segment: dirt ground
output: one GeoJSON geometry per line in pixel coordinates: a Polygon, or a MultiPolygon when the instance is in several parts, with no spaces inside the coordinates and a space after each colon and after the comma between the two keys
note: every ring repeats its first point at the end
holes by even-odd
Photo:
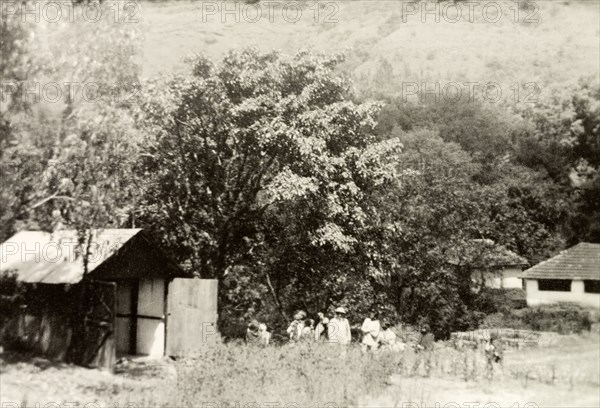
{"type": "Polygon", "coordinates": [[[22,406],[42,406],[53,403],[65,406],[69,403],[74,403],[80,406],[91,405],[120,407],[133,403],[129,408],[167,405],[172,404],[176,387],[176,374],[175,363],[168,358],[157,360],[139,359],[128,363],[126,367],[121,367],[117,374],[60,363],[54,363],[44,359],[15,354],[4,353],[0,358],[0,399],[3,407],[8,407],[10,403],[16,403],[22,406]]]}
{"type": "Polygon", "coordinates": [[[427,379],[411,378],[405,379],[395,378],[393,384],[382,397],[366,401],[361,406],[377,408],[384,407],[402,407],[406,408],[439,407],[455,408],[471,406],[478,407],[524,407],[528,408],[547,407],[600,407],[600,391],[598,387],[588,386],[578,386],[572,390],[567,386],[559,386],[530,382],[526,387],[522,381],[512,380],[497,382],[482,381],[478,382],[465,382],[454,379],[427,379]]]}
{"type": "Polygon", "coordinates": [[[361,406],[377,408],[386,407],[420,408],[425,407],[454,408],[471,406],[476,407],[512,407],[516,408],[559,407],[600,407],[600,333],[590,333],[583,336],[557,336],[556,341],[544,347],[538,347],[509,351],[505,355],[505,364],[503,368],[495,370],[493,379],[482,378],[478,381],[464,381],[459,378],[403,378],[393,375],[390,386],[380,397],[367,399],[361,402],[361,406]]]}

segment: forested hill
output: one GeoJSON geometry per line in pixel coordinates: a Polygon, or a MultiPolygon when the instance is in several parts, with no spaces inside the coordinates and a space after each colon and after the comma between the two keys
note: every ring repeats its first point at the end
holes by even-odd
{"type": "Polygon", "coordinates": [[[257,46],[262,50],[279,49],[290,54],[301,48],[334,52],[345,49],[347,56],[346,68],[362,85],[391,93],[402,88],[400,82],[438,81],[442,83],[450,81],[495,82],[510,84],[536,82],[541,86],[574,81],[581,75],[598,74],[600,55],[599,45],[600,9],[597,1],[536,1],[519,9],[513,1],[491,2],[502,6],[498,19],[495,7],[484,8],[485,2],[477,2],[470,11],[464,4],[460,5],[460,14],[440,2],[437,13],[423,15],[424,9],[435,10],[435,5],[415,6],[403,1],[322,1],[318,14],[313,2],[306,1],[299,20],[293,24],[295,9],[283,11],[281,5],[270,10],[266,5],[222,2],[167,1],[140,3],[137,15],[143,27],[145,40],[143,71],[145,75],[184,69],[183,58],[192,53],[204,53],[212,57],[219,57],[232,47],[257,46]]]}

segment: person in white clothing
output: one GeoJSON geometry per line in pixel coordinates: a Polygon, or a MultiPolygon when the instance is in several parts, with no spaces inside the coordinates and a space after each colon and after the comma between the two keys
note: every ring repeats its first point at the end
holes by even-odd
{"type": "Polygon", "coordinates": [[[287,333],[289,337],[290,343],[293,344],[299,341],[301,337],[304,326],[304,319],[306,319],[306,312],[299,310],[294,315],[294,319],[288,328],[287,333]]]}
{"type": "Polygon", "coordinates": [[[379,315],[377,311],[373,311],[370,316],[365,319],[362,325],[361,330],[363,336],[362,341],[362,352],[372,351],[376,351],[378,349],[379,345],[381,330],[381,326],[379,320],[379,315]]]}
{"type": "Polygon", "coordinates": [[[349,321],[345,318],[346,312],[344,307],[339,307],[334,310],[335,316],[330,320],[327,328],[328,330],[328,343],[333,344],[337,344],[341,346],[347,346],[351,341],[351,334],[349,321]]]}
{"type": "Polygon", "coordinates": [[[405,345],[402,341],[397,339],[396,333],[392,330],[391,325],[387,320],[382,323],[382,331],[380,337],[380,344],[382,349],[392,351],[398,351],[400,352],[405,350],[405,345]]]}
{"type": "Polygon", "coordinates": [[[269,345],[271,337],[271,333],[267,331],[267,325],[263,323],[260,323],[259,327],[260,339],[261,339],[260,343],[265,346],[269,345]]]}

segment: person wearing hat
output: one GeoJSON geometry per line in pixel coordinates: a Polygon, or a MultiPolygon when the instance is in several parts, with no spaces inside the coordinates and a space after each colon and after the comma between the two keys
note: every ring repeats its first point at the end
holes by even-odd
{"type": "Polygon", "coordinates": [[[302,335],[302,331],[304,327],[304,321],[307,317],[306,312],[301,310],[297,310],[294,315],[294,319],[291,323],[287,330],[291,344],[299,341],[302,335]]]}
{"type": "Polygon", "coordinates": [[[347,346],[351,341],[351,336],[350,325],[348,320],[345,316],[346,312],[345,308],[341,307],[337,307],[334,312],[334,318],[331,319],[328,325],[328,342],[332,344],[338,344],[341,346],[347,346]]]}

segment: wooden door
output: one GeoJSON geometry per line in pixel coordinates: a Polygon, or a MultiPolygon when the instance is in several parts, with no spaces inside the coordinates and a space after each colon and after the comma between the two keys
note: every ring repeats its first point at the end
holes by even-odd
{"type": "Polygon", "coordinates": [[[217,341],[217,291],[218,285],[217,280],[176,278],[169,285],[168,290],[167,313],[167,325],[166,354],[172,356],[191,356],[196,354],[206,346],[217,341]]]}
{"type": "Polygon", "coordinates": [[[139,283],[136,320],[136,353],[153,357],[161,357],[165,355],[165,317],[166,307],[165,288],[166,282],[161,279],[141,279],[139,283]]]}
{"type": "Polygon", "coordinates": [[[112,370],[116,358],[115,341],[116,297],[116,282],[90,281],[82,284],[81,313],[76,313],[77,317],[74,322],[71,352],[71,362],[88,367],[112,370]]]}

